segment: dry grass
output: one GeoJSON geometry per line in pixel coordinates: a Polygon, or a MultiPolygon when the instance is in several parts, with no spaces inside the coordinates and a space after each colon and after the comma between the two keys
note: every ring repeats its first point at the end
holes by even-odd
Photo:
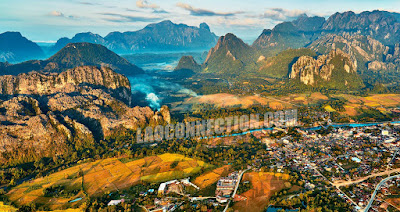
{"type": "Polygon", "coordinates": [[[226,166],[221,167],[213,170],[209,172],[203,174],[196,178],[193,182],[198,186],[203,189],[217,182],[221,176],[222,176],[230,172],[230,165],[226,165],[226,166]]]}
{"type": "Polygon", "coordinates": [[[329,105],[325,106],[324,109],[328,112],[336,112],[336,110],[334,109],[329,105]]]}
{"type": "Polygon", "coordinates": [[[358,113],[356,109],[357,105],[351,104],[347,104],[349,105],[344,105],[345,110],[344,113],[350,116],[354,116],[358,115],[358,113]]]}
{"type": "Polygon", "coordinates": [[[273,194],[283,189],[291,186],[289,182],[289,185],[287,180],[288,180],[290,176],[286,174],[265,172],[252,172],[248,173],[245,173],[243,177],[243,181],[250,181],[252,184],[252,189],[249,190],[239,195],[247,197],[246,201],[237,202],[233,207],[234,210],[243,211],[256,212],[263,211],[266,206],[268,205],[268,201],[273,194]]]}
{"type": "Polygon", "coordinates": [[[80,201],[73,203],[68,202],[80,197],[83,198],[85,194],[81,191],[73,197],[69,198],[59,198],[43,197],[43,190],[48,187],[55,185],[62,185],[68,190],[76,189],[79,190],[83,187],[86,193],[90,196],[96,196],[130,187],[143,181],[150,182],[161,182],[173,179],[186,177],[199,172],[204,168],[210,168],[212,166],[202,161],[195,160],[178,154],[165,154],[157,156],[152,156],[124,163],[117,158],[110,158],[81,164],[52,174],[48,176],[36,179],[31,182],[26,182],[14,188],[6,194],[9,199],[19,205],[25,205],[31,202],[39,203],[47,206],[51,209],[69,208],[78,206],[84,201],[80,201]],[[171,165],[175,161],[179,161],[176,167],[172,168],[171,165]],[[83,176],[79,176],[79,172],[83,173],[83,176]]]}
{"type": "Polygon", "coordinates": [[[365,97],[356,96],[352,95],[344,94],[340,94],[338,95],[334,95],[334,97],[341,97],[345,99],[351,104],[360,107],[364,105],[371,107],[385,107],[383,108],[391,107],[395,107],[400,106],[400,94],[376,94],[365,97]]]}
{"type": "Polygon", "coordinates": [[[0,202],[0,211],[3,212],[15,212],[19,209],[17,209],[9,205],[4,205],[4,203],[2,202],[0,202]]]}
{"type": "MultiPolygon", "coordinates": [[[[271,96],[263,97],[256,95],[241,96],[232,94],[222,93],[212,94],[189,98],[178,104],[177,107],[184,110],[188,109],[197,109],[199,104],[208,104],[217,107],[230,107],[237,106],[243,108],[247,108],[256,104],[267,106],[275,110],[285,109],[300,105],[317,104],[324,101],[329,100],[329,97],[319,92],[312,93],[292,94],[278,97],[271,96]]],[[[339,98],[343,98],[347,100],[347,105],[356,108],[366,107],[387,108],[400,106],[400,94],[376,94],[366,97],[356,96],[348,94],[333,94],[332,97],[339,98]]],[[[341,112],[342,114],[357,115],[356,111],[350,108],[345,112],[341,112]]]]}
{"type": "Polygon", "coordinates": [[[385,200],[387,201],[387,202],[394,206],[398,209],[400,208],[400,198],[389,198],[385,200]]]}

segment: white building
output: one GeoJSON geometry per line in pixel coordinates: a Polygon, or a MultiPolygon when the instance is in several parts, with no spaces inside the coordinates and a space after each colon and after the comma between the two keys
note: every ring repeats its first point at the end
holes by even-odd
{"type": "Polygon", "coordinates": [[[125,201],[123,200],[125,199],[120,199],[122,200],[111,200],[108,204],[108,206],[118,205],[119,204],[125,201]]]}

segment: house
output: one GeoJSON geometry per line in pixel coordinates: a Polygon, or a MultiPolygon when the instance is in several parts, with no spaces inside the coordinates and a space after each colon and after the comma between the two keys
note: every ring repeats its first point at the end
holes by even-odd
{"type": "Polygon", "coordinates": [[[117,205],[124,202],[126,200],[122,199],[120,200],[112,200],[106,205],[110,206],[117,205]]]}
{"type": "Polygon", "coordinates": [[[164,195],[167,185],[166,183],[161,183],[158,190],[158,195],[164,195]]]}

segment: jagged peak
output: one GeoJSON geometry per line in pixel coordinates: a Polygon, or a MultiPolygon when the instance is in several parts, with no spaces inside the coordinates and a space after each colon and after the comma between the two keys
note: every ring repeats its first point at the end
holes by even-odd
{"type": "Polygon", "coordinates": [[[204,29],[210,31],[211,31],[209,25],[206,23],[204,22],[200,24],[199,27],[200,29],[204,29]]]}
{"type": "Polygon", "coordinates": [[[207,63],[211,57],[213,53],[217,52],[219,49],[223,48],[227,50],[227,54],[225,55],[232,55],[234,59],[235,58],[233,54],[234,54],[234,51],[235,47],[239,46],[247,48],[252,48],[249,46],[239,38],[235,35],[232,33],[228,33],[224,36],[221,36],[218,40],[216,46],[209,50],[205,63],[207,63]]]}

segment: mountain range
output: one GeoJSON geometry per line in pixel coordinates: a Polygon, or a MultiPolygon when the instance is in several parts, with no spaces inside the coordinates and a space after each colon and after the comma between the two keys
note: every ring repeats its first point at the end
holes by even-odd
{"type": "Polygon", "coordinates": [[[201,23],[198,27],[181,24],[176,24],[167,20],[158,23],[150,24],[138,31],[116,32],[111,32],[105,37],[89,32],[77,33],[74,37],[70,38],[63,37],[58,40],[54,46],[45,49],[45,52],[40,46],[24,37],[18,32],[7,32],[0,34],[0,62],[16,63],[36,59],[42,59],[49,55],[53,55],[64,47],[71,43],[80,43],[84,42],[102,45],[119,54],[125,54],[141,52],[164,51],[190,51],[207,50],[216,44],[218,37],[214,33],[210,31],[210,27],[205,23],[201,23]]]}
{"type": "Polygon", "coordinates": [[[328,34],[338,34],[347,33],[351,35],[355,34],[360,35],[369,36],[374,39],[379,41],[385,45],[394,45],[400,41],[400,14],[383,11],[375,10],[373,11],[367,11],[357,14],[351,11],[340,13],[336,13],[332,15],[326,20],[322,17],[312,17],[302,16],[291,22],[284,22],[277,25],[271,30],[264,30],[262,33],[253,44],[253,46],[262,49],[283,50],[289,48],[295,48],[304,47],[321,37],[328,34]]]}
{"type": "Polygon", "coordinates": [[[44,60],[32,60],[16,64],[0,63],[0,75],[16,75],[20,73],[27,73],[31,71],[52,72],[61,72],[79,66],[89,65],[90,66],[107,67],[111,68],[117,72],[126,75],[134,75],[143,73],[143,70],[128,61],[100,44],[84,43],[72,43],[67,45],[48,59],[44,60]]]}
{"type": "MultiPolygon", "coordinates": [[[[58,72],[83,65],[108,66],[120,73],[128,75],[144,73],[141,69],[112,52],[123,53],[138,51],[147,51],[195,49],[210,49],[204,63],[199,65],[193,58],[187,57],[182,58],[175,70],[176,77],[185,77],[194,76],[198,78],[209,78],[218,77],[232,82],[251,79],[269,78],[292,82],[302,82],[305,86],[328,85],[329,89],[334,89],[336,84],[322,83],[310,84],[303,80],[297,81],[295,77],[290,77],[293,71],[293,65],[297,64],[296,68],[301,69],[300,64],[307,66],[315,64],[314,71],[300,71],[301,74],[324,74],[321,68],[325,65],[335,76],[335,72],[343,69],[353,63],[356,71],[346,72],[352,75],[346,83],[353,89],[380,83],[390,86],[397,86],[400,77],[396,74],[400,67],[400,52],[399,48],[400,32],[400,14],[396,13],[374,10],[357,14],[353,12],[335,13],[327,19],[320,17],[309,17],[304,15],[293,21],[280,23],[272,29],[265,29],[252,45],[247,44],[233,34],[229,33],[219,38],[212,32],[207,24],[203,23],[198,27],[189,26],[182,24],[175,24],[170,21],[163,21],[159,23],[151,24],[140,30],[132,32],[113,32],[104,37],[91,33],[78,33],[71,39],[65,38],[59,39],[52,51],[61,50],[46,60],[34,60],[16,64],[0,63],[0,74],[12,74],[25,73],[33,70],[40,71],[53,71],[58,72]],[[337,52],[339,48],[342,61],[348,58],[352,62],[332,64],[324,59],[337,52]],[[364,83],[359,83],[360,77],[364,83]],[[331,69],[329,64],[335,66],[331,69]]],[[[9,37],[17,37],[25,42],[29,42],[18,33],[3,33],[9,37]]],[[[3,53],[3,58],[16,58],[17,53],[3,53]]],[[[321,76],[317,79],[327,80],[335,78],[321,76]]],[[[346,89],[346,87],[338,84],[337,88],[346,89]]],[[[35,43],[30,43],[31,48],[35,47],[35,43]]],[[[305,76],[311,79],[313,76],[305,76]]]]}
{"type": "Polygon", "coordinates": [[[169,21],[164,21],[157,23],[148,25],[144,28],[138,31],[116,32],[112,32],[103,38],[100,35],[89,32],[76,34],[73,38],[60,38],[50,51],[55,52],[59,50],[69,43],[86,42],[100,44],[119,54],[124,54],[138,52],[165,51],[190,50],[205,50],[210,48],[216,44],[218,38],[215,34],[211,32],[209,27],[206,23],[202,23],[199,27],[190,26],[183,24],[176,24],[169,21]]]}
{"type": "Polygon", "coordinates": [[[265,29],[250,47],[234,35],[230,33],[219,38],[218,43],[209,51],[206,61],[200,65],[192,63],[188,60],[179,64],[176,70],[193,69],[195,73],[190,80],[209,79],[216,78],[228,80],[229,84],[240,82],[262,80],[258,83],[269,84],[270,80],[262,81],[264,77],[276,79],[291,84],[296,84],[316,88],[347,90],[358,90],[378,83],[396,87],[400,79],[397,73],[400,69],[400,23],[399,14],[382,11],[374,11],[357,14],[353,12],[336,13],[327,19],[320,17],[308,17],[304,15],[291,22],[284,22],[275,26],[272,30],[265,29]]]}

